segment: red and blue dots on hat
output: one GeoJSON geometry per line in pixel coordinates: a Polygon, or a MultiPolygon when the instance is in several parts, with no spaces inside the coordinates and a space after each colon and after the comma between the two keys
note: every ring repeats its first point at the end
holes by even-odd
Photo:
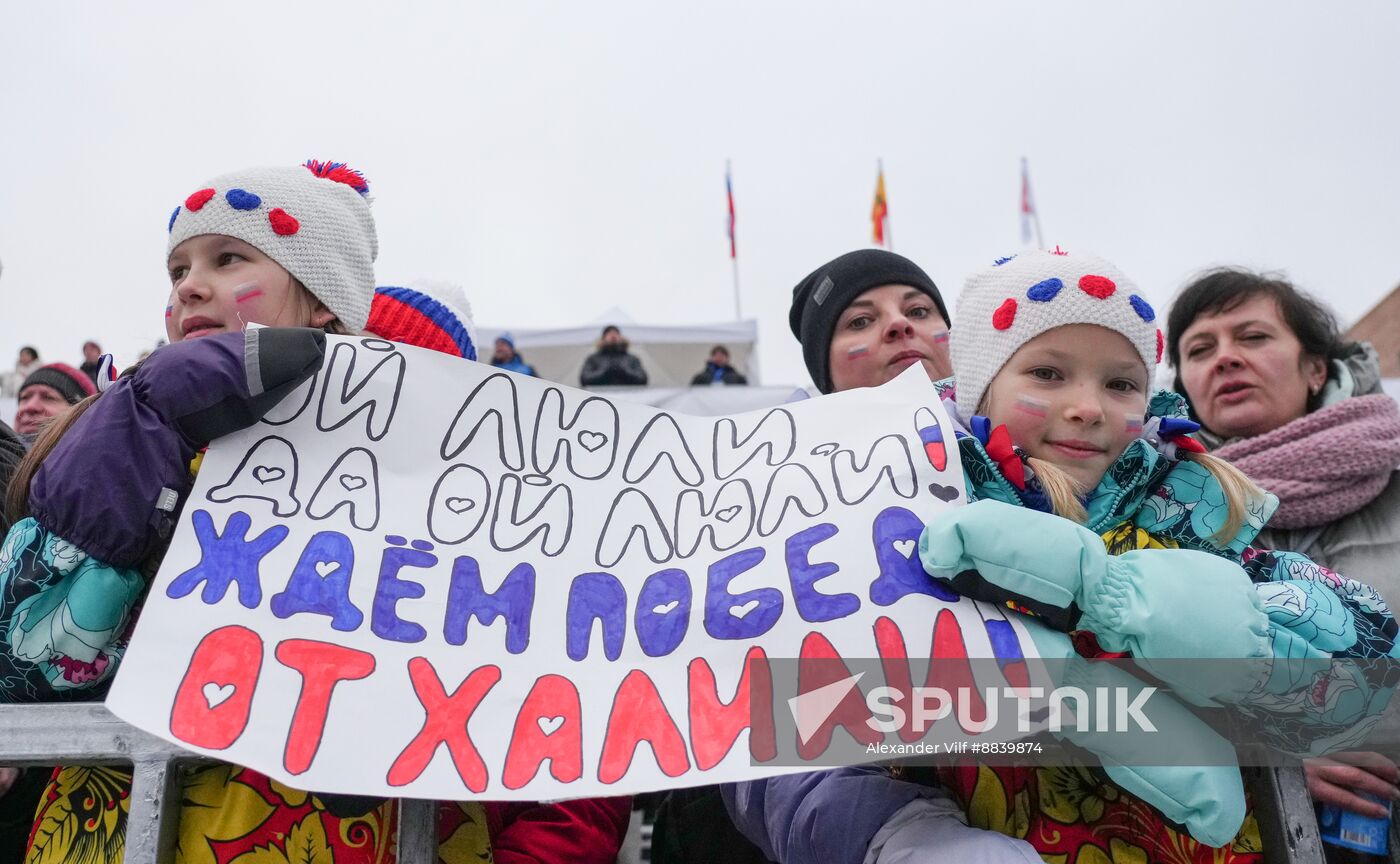
{"type": "MultiPolygon", "coordinates": [[[[231,208],[241,211],[251,211],[259,209],[262,205],[262,198],[255,193],[239,188],[226,190],[224,197],[231,208]]],[[[272,230],[280,236],[290,236],[296,234],[300,228],[299,221],[281,208],[273,208],[268,212],[267,217],[272,230]]],[[[188,196],[184,204],[184,209],[189,212],[199,212],[218,194],[214,188],[206,188],[197,191],[188,196]]],[[[178,206],[172,214],[168,226],[168,231],[172,231],[175,222],[182,210],[178,206]]]]}
{"type": "MultiPolygon", "coordinates": [[[[1106,300],[1117,292],[1117,283],[1108,277],[1096,274],[1085,274],[1078,279],[1077,287],[1089,296],[1099,300],[1106,300]]],[[[1035,283],[1026,290],[1026,298],[1038,303],[1052,302],[1064,289],[1064,281],[1057,277],[1051,277],[1035,283]]],[[[1013,327],[1018,308],[1016,298],[1007,298],[993,313],[992,322],[995,329],[1003,331],[1013,327]]],[[[1139,295],[1133,294],[1128,297],[1130,306],[1143,321],[1150,323],[1155,320],[1155,312],[1149,303],[1139,295]]],[[[1068,254],[1057,247],[1052,254],[1063,255],[1068,254]]],[[[1158,335],[1160,361],[1162,339],[1159,330],[1158,335]]]]}
{"type": "MultiPolygon", "coordinates": [[[[368,182],[362,173],[343,163],[308,160],[304,165],[313,175],[347,185],[363,196],[368,196],[368,182]]],[[[277,207],[268,211],[267,218],[272,229],[278,236],[292,236],[300,230],[300,222],[283,208],[277,207]]],[[[255,211],[262,206],[262,198],[254,192],[240,188],[226,190],[224,197],[231,208],[240,211],[255,211]]],[[[184,202],[184,209],[189,212],[198,212],[212,200],[217,193],[217,189],[205,188],[192,193],[184,202]]],[[[170,216],[167,230],[171,231],[181,211],[177,206],[170,216]]]]}

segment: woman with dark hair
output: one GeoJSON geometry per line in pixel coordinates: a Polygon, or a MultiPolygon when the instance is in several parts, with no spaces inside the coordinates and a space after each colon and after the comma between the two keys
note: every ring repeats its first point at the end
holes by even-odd
{"type": "Polygon", "coordinates": [[[1326,307],[1282,279],[1231,269],[1210,272],[1190,283],[1173,304],[1168,321],[1169,356],[1176,373],[1176,389],[1187,397],[1193,414],[1203,425],[1200,440],[1281,500],[1279,508],[1259,542],[1267,547],[1293,550],[1380,591],[1393,608],[1400,600],[1400,423],[1396,402],[1382,392],[1377,355],[1368,343],[1343,343],[1333,315],[1326,307]]]}
{"type": "MultiPolygon", "coordinates": [[[[1168,316],[1167,343],[1177,391],[1187,396],[1193,416],[1203,424],[1196,438],[1279,498],[1279,508],[1258,540],[1260,546],[1298,551],[1322,565],[1377,588],[1393,609],[1400,597],[1400,423],[1396,402],[1381,390],[1378,357],[1369,343],[1343,343],[1333,314],[1323,305],[1282,278],[1225,268],[1202,275],[1182,289],[1168,316]]],[[[1340,758],[1366,767],[1309,759],[1305,765],[1313,798],[1370,816],[1384,817],[1386,809],[1351,793],[1357,789],[1388,799],[1399,797],[1396,765],[1376,754],[1338,754],[1340,758]]]]}

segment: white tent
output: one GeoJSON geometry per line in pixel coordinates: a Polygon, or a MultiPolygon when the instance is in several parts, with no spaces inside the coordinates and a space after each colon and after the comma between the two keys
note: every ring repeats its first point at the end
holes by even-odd
{"type": "Polygon", "coordinates": [[[728,348],[732,365],[753,384],[759,383],[755,345],[758,327],[754,320],[692,325],[648,325],[636,323],[618,309],[611,309],[594,323],[582,326],[548,329],[478,327],[478,358],[489,363],[496,337],[509,331],[514,338],[517,352],[545,379],[576,386],[585,360],[595,349],[603,327],[608,324],[617,324],[630,345],[630,351],[639,358],[648,376],[648,387],[684,387],[704,368],[710,351],[716,344],[728,348]]]}

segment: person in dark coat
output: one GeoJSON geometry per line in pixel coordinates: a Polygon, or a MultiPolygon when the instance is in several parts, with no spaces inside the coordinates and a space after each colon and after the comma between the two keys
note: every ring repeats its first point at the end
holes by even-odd
{"type": "Polygon", "coordinates": [[[692,386],[698,386],[718,384],[729,385],[747,385],[748,381],[745,376],[740,373],[730,365],[730,356],[726,347],[717,344],[711,351],[705,369],[695,375],[690,382],[692,386]]]}
{"type": "Polygon", "coordinates": [[[82,372],[88,376],[95,386],[101,357],[103,352],[99,344],[91,340],[84,343],[82,350],[84,358],[83,362],[79,367],[82,372]]]}
{"type": "Polygon", "coordinates": [[[648,379],[639,359],[628,352],[628,344],[617,326],[609,325],[603,330],[595,352],[586,359],[580,378],[582,387],[609,386],[646,386],[648,379]]]}

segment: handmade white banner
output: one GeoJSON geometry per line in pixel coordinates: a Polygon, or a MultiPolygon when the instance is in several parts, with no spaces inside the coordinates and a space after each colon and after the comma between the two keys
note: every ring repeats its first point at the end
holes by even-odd
{"type": "Polygon", "coordinates": [[[923,575],[915,548],[924,523],[965,499],[951,423],[918,366],[889,384],[727,418],[681,417],[377,339],[335,337],[321,371],[257,425],[211,445],[108,699],[114,713],[137,727],[192,749],[315,791],[449,799],[540,799],[619,794],[758,777],[797,770],[772,764],[775,703],[758,661],[794,657],[998,657],[1008,684],[1025,684],[1026,634],[994,609],[950,594],[923,575]]]}

